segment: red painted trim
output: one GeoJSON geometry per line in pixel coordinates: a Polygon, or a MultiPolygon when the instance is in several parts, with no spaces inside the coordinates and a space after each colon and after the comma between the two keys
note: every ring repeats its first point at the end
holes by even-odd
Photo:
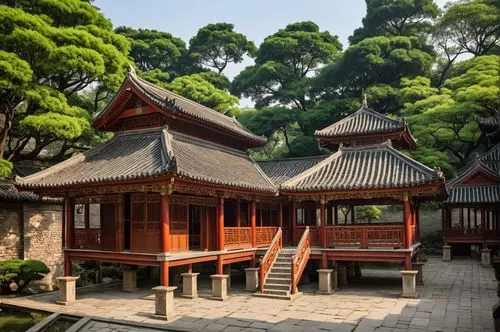
{"type": "Polygon", "coordinates": [[[168,286],[169,284],[169,262],[167,261],[163,261],[160,265],[160,274],[161,272],[160,281],[160,285],[163,286],[168,286]]]}
{"type": "Polygon", "coordinates": [[[351,194],[354,192],[358,192],[362,193],[364,192],[371,193],[375,192],[388,193],[417,190],[428,189],[434,188],[437,184],[438,185],[442,186],[444,191],[444,179],[436,181],[424,185],[408,187],[382,188],[356,189],[337,191],[338,190],[310,191],[280,191],[280,195],[297,196],[312,195],[327,195],[333,192],[340,195],[345,194],[351,194]]]}
{"type": "Polygon", "coordinates": [[[168,193],[161,193],[160,196],[161,230],[161,248],[162,252],[168,252],[171,250],[170,229],[170,199],[168,193]]]}
{"type": "Polygon", "coordinates": [[[256,202],[257,201],[253,200],[251,202],[251,218],[252,238],[252,246],[255,247],[256,247],[257,243],[256,236],[256,202]]]}
{"type": "Polygon", "coordinates": [[[65,254],[67,253],[70,259],[74,261],[83,260],[94,260],[106,262],[126,264],[136,265],[153,266],[158,266],[160,265],[157,259],[157,255],[138,254],[132,253],[107,252],[103,251],[84,250],[76,250],[66,249],[65,254]]]}

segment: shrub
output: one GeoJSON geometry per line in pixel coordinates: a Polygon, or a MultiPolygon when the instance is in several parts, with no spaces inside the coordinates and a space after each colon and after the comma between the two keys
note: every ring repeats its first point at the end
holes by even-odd
{"type": "Polygon", "coordinates": [[[32,280],[39,280],[43,278],[45,274],[51,272],[43,262],[36,260],[24,260],[16,259],[14,260],[10,260],[0,261],[0,293],[4,294],[14,292],[21,292],[32,280]]]}

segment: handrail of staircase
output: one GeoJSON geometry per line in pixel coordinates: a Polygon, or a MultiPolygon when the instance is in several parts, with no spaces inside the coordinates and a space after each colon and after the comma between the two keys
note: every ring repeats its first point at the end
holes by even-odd
{"type": "Polygon", "coordinates": [[[259,278],[259,292],[262,293],[263,291],[265,281],[274,262],[279,252],[282,247],[282,231],[279,227],[274,236],[272,241],[263,257],[260,261],[259,278]]]}
{"type": "Polygon", "coordinates": [[[295,294],[297,286],[309,258],[310,252],[310,238],[309,227],[307,226],[305,230],[297,247],[295,255],[291,259],[291,294],[295,294]]]}

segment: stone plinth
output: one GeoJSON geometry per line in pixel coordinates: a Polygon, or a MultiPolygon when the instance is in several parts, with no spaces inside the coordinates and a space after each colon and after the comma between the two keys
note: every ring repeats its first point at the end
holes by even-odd
{"type": "Polygon", "coordinates": [[[414,298],[418,297],[418,295],[416,291],[416,276],[418,273],[418,271],[410,270],[404,270],[400,271],[402,278],[402,292],[401,296],[405,298],[414,298]]]}
{"type": "Polygon", "coordinates": [[[348,284],[347,277],[347,270],[346,266],[342,265],[341,265],[337,267],[338,273],[338,284],[339,286],[343,286],[348,284]]]}
{"type": "Polygon", "coordinates": [[[339,289],[338,286],[339,285],[338,280],[338,270],[336,269],[334,269],[332,273],[332,288],[334,291],[339,289]]]}
{"type": "Polygon", "coordinates": [[[491,266],[491,250],[489,249],[481,249],[481,262],[483,267],[487,267],[491,266]]]}
{"type": "Polygon", "coordinates": [[[178,288],[176,287],[159,286],[152,288],[155,296],[155,312],[153,317],[157,319],[170,320],[175,317],[174,304],[174,290],[178,288]]]}
{"type": "Polygon", "coordinates": [[[70,304],[76,300],[76,281],[80,277],[67,276],[69,277],[58,277],[57,279],[59,283],[59,288],[58,295],[56,303],[59,304],[66,305],[70,304]]]}
{"type": "Polygon", "coordinates": [[[258,279],[259,272],[259,268],[247,268],[245,269],[246,279],[246,291],[252,292],[256,292],[258,288],[258,284],[259,280],[258,279]]]}
{"type": "Polygon", "coordinates": [[[123,280],[122,290],[126,292],[133,292],[137,290],[137,270],[133,269],[124,269],[123,272],[123,280]]]}
{"type": "Polygon", "coordinates": [[[331,269],[319,269],[317,271],[319,275],[319,289],[317,293],[320,294],[326,294],[324,295],[333,294],[332,275],[333,270],[331,269]]]}
{"type": "Polygon", "coordinates": [[[426,263],[422,262],[413,262],[412,265],[413,270],[418,271],[418,273],[416,276],[416,284],[419,285],[424,285],[423,276],[423,265],[426,263]]]}
{"type": "Polygon", "coordinates": [[[218,300],[222,301],[227,299],[228,298],[227,293],[227,283],[228,275],[220,274],[217,274],[209,276],[212,280],[212,295],[211,299],[218,300]]]}
{"type": "Polygon", "coordinates": [[[183,281],[183,290],[182,297],[189,298],[193,299],[198,297],[197,284],[197,277],[200,273],[181,273],[181,274],[183,281]]]}
{"type": "Polygon", "coordinates": [[[446,262],[450,262],[451,260],[451,246],[446,245],[442,247],[443,251],[443,261],[446,262]]]}

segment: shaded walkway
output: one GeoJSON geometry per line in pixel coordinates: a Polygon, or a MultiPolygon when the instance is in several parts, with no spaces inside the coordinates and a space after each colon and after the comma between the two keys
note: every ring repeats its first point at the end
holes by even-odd
{"type": "MultiPolygon", "coordinates": [[[[492,268],[482,268],[477,261],[470,259],[455,260],[450,263],[444,263],[438,258],[431,258],[424,268],[424,286],[418,286],[419,299],[399,299],[401,279],[397,270],[363,270],[363,277],[330,296],[314,295],[317,285],[312,284],[302,288],[305,294],[294,302],[253,297],[237,286],[229,292],[229,301],[220,302],[207,299],[210,292],[207,288],[200,289],[201,298],[192,300],[175,297],[175,309],[180,318],[167,323],[150,318],[154,308],[152,293],[149,289],[142,289],[134,293],[122,293],[117,288],[102,292],[79,295],[77,303],[66,307],[54,304],[55,294],[13,299],[4,302],[38,309],[137,322],[145,327],[152,326],[180,330],[197,331],[201,330],[230,331],[244,330],[303,331],[406,331],[410,330],[429,331],[493,331],[492,307],[496,300],[496,283],[492,268]]],[[[88,326],[81,330],[96,331],[88,326]]]]}

